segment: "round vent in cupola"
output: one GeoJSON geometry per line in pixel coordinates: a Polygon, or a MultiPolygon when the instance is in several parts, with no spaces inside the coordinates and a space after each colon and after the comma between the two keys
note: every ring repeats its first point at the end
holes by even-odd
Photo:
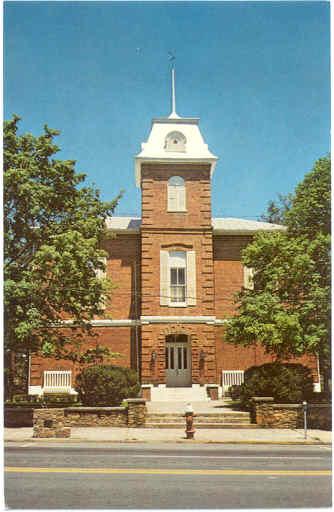
{"type": "Polygon", "coordinates": [[[179,152],[185,152],[186,150],[186,138],[182,133],[177,131],[173,131],[168,134],[165,139],[165,144],[164,148],[166,151],[179,152]]]}

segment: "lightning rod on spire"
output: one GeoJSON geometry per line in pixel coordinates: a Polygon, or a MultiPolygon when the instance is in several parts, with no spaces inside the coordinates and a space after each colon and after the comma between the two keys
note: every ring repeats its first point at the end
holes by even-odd
{"type": "Polygon", "coordinates": [[[169,58],[171,62],[171,103],[172,111],[169,117],[170,118],[177,118],[179,117],[176,112],[176,104],[175,83],[175,67],[174,62],[176,57],[175,56],[172,52],[168,52],[169,58]]]}

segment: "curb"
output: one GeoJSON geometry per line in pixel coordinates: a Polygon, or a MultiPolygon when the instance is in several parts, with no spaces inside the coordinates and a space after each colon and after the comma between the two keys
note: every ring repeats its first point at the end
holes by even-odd
{"type": "Polygon", "coordinates": [[[20,440],[12,439],[5,439],[3,443],[24,443],[28,442],[37,443],[37,442],[54,444],[61,443],[71,444],[72,443],[105,443],[112,444],[131,443],[154,444],[158,443],[163,444],[219,444],[242,445],[285,445],[308,446],[312,445],[325,446],[329,446],[333,443],[319,440],[283,441],[285,440],[271,441],[255,440],[251,441],[243,440],[238,441],[228,440],[224,441],[200,440],[193,439],[193,440],[182,439],[170,440],[147,440],[133,439],[111,440],[98,440],[74,438],[28,438],[20,440]]]}

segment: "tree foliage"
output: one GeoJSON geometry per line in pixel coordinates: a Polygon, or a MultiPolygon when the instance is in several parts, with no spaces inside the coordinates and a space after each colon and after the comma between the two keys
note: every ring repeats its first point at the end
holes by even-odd
{"type": "Polygon", "coordinates": [[[285,224],[285,216],[291,205],[292,198],[292,194],[284,195],[282,194],[278,194],[278,199],[275,201],[271,200],[268,204],[266,212],[260,216],[260,220],[266,222],[277,224],[285,224]]]}
{"type": "MultiPolygon", "coordinates": [[[[5,353],[39,351],[44,354],[58,356],[69,355],[68,342],[72,347],[91,332],[89,322],[95,315],[102,314],[101,301],[110,288],[110,282],[97,276],[98,270],[104,271],[103,259],[105,252],[100,249],[102,240],[105,235],[105,218],[112,214],[119,198],[107,203],[101,201],[97,190],[84,184],[85,175],[75,172],[75,161],[55,159],[54,155],[59,151],[53,139],[60,133],[45,126],[42,134],[37,137],[30,134],[18,135],[19,117],[15,116],[4,124],[4,211],[5,251],[4,256],[5,298],[5,353]],[[65,331],[61,328],[63,318],[71,318],[75,324],[65,331]]],[[[78,349],[72,350],[72,358],[78,349]]]]}
{"type": "Polygon", "coordinates": [[[237,298],[238,309],[228,326],[226,335],[228,341],[246,346],[260,342],[268,352],[282,358],[310,353],[319,355],[323,373],[328,373],[330,361],[330,177],[330,158],[326,157],[317,161],[312,170],[297,187],[289,205],[282,213],[287,230],[273,233],[259,232],[243,253],[243,264],[254,269],[254,290],[243,289],[237,298]]]}

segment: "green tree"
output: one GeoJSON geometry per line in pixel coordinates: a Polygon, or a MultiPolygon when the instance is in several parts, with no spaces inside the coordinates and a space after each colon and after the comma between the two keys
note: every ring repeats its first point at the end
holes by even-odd
{"type": "Polygon", "coordinates": [[[260,342],[268,353],[274,354],[280,359],[298,356],[307,353],[318,355],[323,375],[327,385],[330,369],[330,158],[326,157],[317,161],[312,170],[297,187],[289,206],[284,212],[286,231],[270,233],[258,233],[243,254],[243,264],[254,269],[254,290],[243,289],[237,298],[238,307],[236,316],[232,318],[227,328],[226,337],[229,342],[246,346],[260,342]]]}
{"type": "Polygon", "coordinates": [[[285,224],[285,216],[291,205],[292,198],[292,194],[285,195],[281,194],[278,194],[278,199],[275,201],[271,200],[268,204],[266,212],[260,216],[260,220],[266,222],[277,224],[285,224]]]}
{"type": "Polygon", "coordinates": [[[19,117],[15,116],[4,124],[4,213],[5,249],[4,253],[5,357],[10,382],[10,368],[13,364],[15,354],[34,352],[58,357],[67,356],[73,357],[81,340],[91,333],[90,320],[96,315],[103,314],[101,298],[107,295],[111,284],[97,276],[97,272],[104,269],[103,259],[105,252],[100,248],[105,232],[105,218],[113,213],[119,197],[113,201],[105,203],[100,200],[98,191],[84,184],[86,175],[75,173],[75,161],[54,159],[54,155],[59,151],[53,140],[60,133],[45,126],[44,133],[37,137],[30,134],[18,135],[19,117]],[[65,331],[62,327],[63,318],[71,318],[75,323],[65,331]]]}

